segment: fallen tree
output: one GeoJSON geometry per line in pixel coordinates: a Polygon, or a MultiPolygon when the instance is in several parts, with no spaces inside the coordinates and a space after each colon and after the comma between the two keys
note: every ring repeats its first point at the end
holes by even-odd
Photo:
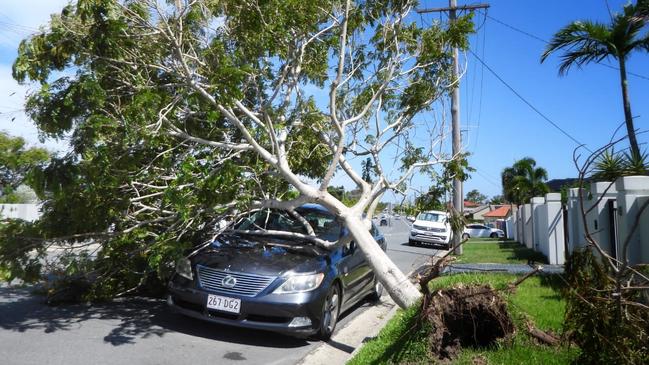
{"type": "MultiPolygon", "coordinates": [[[[28,99],[26,108],[43,134],[49,136],[71,135],[72,152],[43,169],[34,184],[45,202],[43,219],[27,231],[16,230],[11,237],[35,233],[27,242],[39,252],[62,236],[72,242],[90,238],[102,244],[90,268],[98,296],[110,296],[144,286],[150,276],[162,277],[175,256],[208,236],[217,235],[216,222],[236,220],[241,212],[262,207],[289,210],[309,202],[321,203],[340,217],[392,298],[402,307],[414,304],[422,295],[375,243],[367,229],[380,198],[389,191],[407,195],[411,178],[418,173],[451,178],[462,170],[464,155],[450,155],[444,145],[448,129],[442,114],[432,112],[457,81],[450,76],[452,47],[466,48],[473,25],[467,16],[447,26],[437,23],[425,28],[411,15],[415,1],[384,1],[268,2],[199,0],[166,2],[151,0],[80,0],[52,18],[49,28],[21,43],[13,75],[20,82],[34,81],[40,85],[28,99]],[[349,207],[327,191],[333,179],[343,177],[356,186],[360,198],[349,207]],[[375,179],[370,183],[357,171],[359,161],[369,158],[375,179]]],[[[15,260],[30,251],[14,239],[0,251],[0,261],[18,274],[28,264],[38,269],[38,262],[15,260]]],[[[82,264],[65,265],[67,272],[82,264]]],[[[318,242],[325,246],[337,243],[318,242]]]]}

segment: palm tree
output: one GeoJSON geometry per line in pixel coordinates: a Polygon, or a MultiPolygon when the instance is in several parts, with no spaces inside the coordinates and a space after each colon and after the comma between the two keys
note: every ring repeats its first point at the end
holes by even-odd
{"type": "Polygon", "coordinates": [[[502,173],[503,191],[505,199],[518,205],[523,204],[531,198],[535,196],[541,196],[549,192],[549,189],[545,183],[548,177],[547,172],[544,168],[536,167],[536,161],[529,156],[515,162],[512,167],[505,168],[502,173]]]}
{"type": "Polygon", "coordinates": [[[634,127],[628,91],[628,85],[626,67],[626,60],[633,51],[640,50],[649,51],[649,33],[640,34],[649,19],[649,0],[638,0],[635,5],[631,4],[624,6],[622,14],[614,14],[609,25],[590,21],[574,21],[556,33],[548,45],[541,58],[542,63],[553,53],[560,50],[565,50],[560,62],[559,74],[563,75],[574,65],[580,66],[592,62],[598,63],[609,58],[617,60],[619,66],[625,121],[632,155],[639,157],[640,153],[634,127]]]}

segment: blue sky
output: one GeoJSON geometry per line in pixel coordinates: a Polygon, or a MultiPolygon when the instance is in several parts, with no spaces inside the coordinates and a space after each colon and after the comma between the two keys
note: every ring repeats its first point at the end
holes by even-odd
{"type": "MultiPolygon", "coordinates": [[[[553,56],[542,65],[539,60],[545,46],[542,42],[513,30],[477,12],[475,19],[477,26],[482,25],[471,41],[474,52],[505,81],[539,110],[576,139],[593,149],[607,143],[616,128],[624,120],[618,71],[595,64],[573,69],[564,77],[558,76],[558,57],[553,56]]],[[[550,178],[576,177],[572,156],[576,144],[552,126],[519,99],[493,75],[479,64],[469,54],[467,72],[463,81],[461,97],[463,129],[469,130],[465,136],[465,145],[472,154],[469,162],[478,170],[465,185],[465,192],[475,188],[490,196],[500,193],[500,171],[525,155],[534,158],[538,165],[547,169],[550,178]],[[480,93],[480,79],[484,82],[480,93]]],[[[547,40],[563,26],[574,20],[585,19],[608,22],[609,16],[605,0],[533,1],[493,0],[487,14],[501,22],[547,40]]],[[[649,80],[629,75],[631,103],[637,129],[649,130],[649,80]]],[[[649,78],[649,54],[636,52],[629,58],[627,70],[649,78]]],[[[608,0],[611,10],[620,11],[625,1],[608,0]]],[[[444,5],[439,1],[425,0],[422,5],[428,7],[444,5]]],[[[639,142],[647,144],[649,137],[645,134],[638,136],[639,142]]]]}
{"type": "MultiPolygon", "coordinates": [[[[618,71],[595,64],[573,69],[565,77],[559,77],[557,70],[558,59],[555,55],[541,65],[539,60],[545,45],[541,42],[518,32],[492,19],[485,19],[483,13],[476,13],[475,20],[479,31],[471,40],[472,49],[491,68],[514,89],[569,134],[592,149],[607,143],[613,132],[623,120],[623,116],[618,71]]],[[[465,184],[465,192],[475,188],[489,196],[500,194],[500,172],[516,160],[528,156],[536,159],[538,165],[547,169],[551,179],[576,176],[576,171],[572,161],[572,154],[576,144],[545,121],[472,57],[467,55],[467,71],[462,81],[461,104],[464,147],[472,153],[470,164],[477,170],[465,184]]],[[[25,92],[28,88],[17,86],[10,77],[11,66],[19,40],[47,21],[48,14],[61,8],[68,1],[56,0],[3,0],[0,9],[0,129],[24,137],[33,144],[38,144],[37,132],[21,112],[25,92]]],[[[501,22],[547,40],[563,26],[574,20],[587,19],[609,22],[606,0],[536,1],[493,0],[487,14],[501,22]]],[[[636,52],[629,58],[628,71],[642,75],[647,78],[629,76],[630,93],[636,129],[649,130],[649,54],[636,52]]],[[[422,0],[421,7],[447,6],[446,1],[422,0]]],[[[619,11],[627,1],[607,0],[612,11],[619,11]]],[[[52,149],[64,149],[62,142],[49,141],[45,144],[52,149]]],[[[639,134],[639,143],[649,143],[649,134],[639,134]]],[[[425,22],[439,18],[439,15],[427,15],[422,18],[425,22]]],[[[426,185],[425,179],[421,178],[414,184],[426,185]]]]}

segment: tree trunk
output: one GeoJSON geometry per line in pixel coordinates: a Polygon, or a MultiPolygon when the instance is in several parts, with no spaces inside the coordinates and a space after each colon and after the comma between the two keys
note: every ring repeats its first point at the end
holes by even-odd
{"type": "Polygon", "coordinates": [[[623,102],[626,127],[632,154],[632,157],[636,158],[640,156],[640,152],[637,141],[635,131],[628,92],[628,84],[625,65],[625,60],[622,54],[618,56],[620,73],[623,102]]]}
{"type": "Polygon", "coordinates": [[[389,258],[376,242],[360,217],[358,217],[354,214],[344,215],[343,219],[345,224],[357,245],[361,250],[370,266],[393,300],[402,308],[406,308],[412,306],[419,300],[422,295],[417,288],[398,268],[389,258]]]}

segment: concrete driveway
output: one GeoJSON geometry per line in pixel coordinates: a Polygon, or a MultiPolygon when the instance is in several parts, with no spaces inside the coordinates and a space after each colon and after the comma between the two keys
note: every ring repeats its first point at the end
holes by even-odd
{"type": "MultiPolygon", "coordinates": [[[[80,305],[51,307],[44,305],[42,297],[31,295],[28,288],[10,288],[5,285],[0,287],[0,363],[11,364],[134,364],[296,364],[321,342],[297,339],[273,333],[215,325],[170,313],[162,300],[142,298],[127,298],[100,305],[80,305]]],[[[391,226],[381,228],[388,244],[388,254],[404,272],[408,272],[426,261],[437,250],[406,246],[409,224],[404,220],[393,220],[391,226]]],[[[345,313],[338,325],[340,329],[373,304],[368,301],[345,313]]],[[[330,346],[346,346],[332,342],[330,346]]],[[[350,352],[354,349],[340,349],[350,352]]]]}

